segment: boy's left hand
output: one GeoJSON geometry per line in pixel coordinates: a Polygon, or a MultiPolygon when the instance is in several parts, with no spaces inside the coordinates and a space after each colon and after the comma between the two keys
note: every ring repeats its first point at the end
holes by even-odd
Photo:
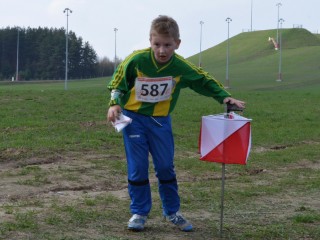
{"type": "Polygon", "coordinates": [[[227,103],[236,105],[238,108],[244,109],[245,107],[245,102],[240,100],[235,99],[230,97],[228,97],[224,99],[223,102],[224,103],[226,104],[227,103]]]}

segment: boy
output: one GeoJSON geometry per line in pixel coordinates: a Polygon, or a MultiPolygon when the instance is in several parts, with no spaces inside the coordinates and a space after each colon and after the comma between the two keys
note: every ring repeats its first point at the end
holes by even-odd
{"type": "Polygon", "coordinates": [[[151,154],[158,183],[158,187],[163,209],[163,216],[183,231],[192,231],[192,224],[179,213],[180,199],[178,193],[178,186],[174,166],[174,143],[172,131],[170,114],[175,106],[181,89],[188,87],[205,96],[209,96],[221,103],[230,103],[244,109],[244,102],[231,98],[229,94],[218,81],[174,52],[180,45],[179,27],[175,20],[167,16],[159,16],[151,23],[150,38],[151,48],[135,51],[130,55],[119,65],[108,86],[111,91],[111,98],[107,117],[109,121],[114,121],[120,116],[121,112],[132,119],[132,123],[122,130],[127,160],[128,178],[128,189],[131,200],[130,208],[132,215],[128,223],[128,229],[138,231],[143,230],[152,204],[150,187],[148,175],[149,161],[147,157],[151,154]]]}

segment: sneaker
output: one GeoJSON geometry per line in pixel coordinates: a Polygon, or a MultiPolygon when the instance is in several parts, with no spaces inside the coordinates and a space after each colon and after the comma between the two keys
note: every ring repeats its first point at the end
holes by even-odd
{"type": "Polygon", "coordinates": [[[188,232],[193,230],[193,227],[191,223],[187,220],[178,212],[177,213],[170,215],[166,215],[164,216],[166,220],[171,222],[176,225],[179,229],[183,231],[188,232]]]}
{"type": "Polygon", "coordinates": [[[144,228],[145,223],[147,219],[147,216],[137,215],[139,214],[134,214],[130,219],[128,223],[128,228],[129,230],[138,231],[142,231],[144,228]]]}

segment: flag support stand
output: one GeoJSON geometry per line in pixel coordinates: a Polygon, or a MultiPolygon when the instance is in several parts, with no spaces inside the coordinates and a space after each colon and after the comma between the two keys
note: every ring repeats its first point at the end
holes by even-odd
{"type": "Polygon", "coordinates": [[[222,179],[221,186],[221,204],[220,221],[220,237],[222,237],[223,231],[223,224],[224,208],[224,194],[225,178],[225,163],[222,163],[222,176],[221,181],[222,179]]]}
{"type": "MultiPolygon", "coordinates": [[[[222,237],[223,233],[223,227],[224,209],[224,201],[225,183],[225,163],[222,163],[222,169],[221,186],[221,198],[220,215],[220,237],[222,237]]],[[[232,111],[238,111],[243,112],[243,110],[242,108],[238,108],[236,105],[227,103],[225,106],[225,118],[229,118],[229,113],[232,111]]]]}

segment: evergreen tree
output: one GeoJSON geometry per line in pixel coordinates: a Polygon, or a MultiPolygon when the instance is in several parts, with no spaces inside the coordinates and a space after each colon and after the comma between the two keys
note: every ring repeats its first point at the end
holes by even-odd
{"type": "MultiPolygon", "coordinates": [[[[66,40],[65,29],[47,28],[27,28],[27,29],[15,27],[13,28],[8,27],[0,30],[0,80],[7,80],[16,75],[17,59],[17,41],[19,38],[19,80],[41,80],[64,79],[65,75],[66,45],[66,40]]],[[[75,33],[70,31],[68,35],[68,77],[71,79],[76,79],[97,77],[110,75],[114,72],[107,70],[106,64],[113,65],[113,62],[107,62],[103,60],[99,62],[96,52],[88,42],[84,42],[81,37],[77,37],[75,33]]]]}

